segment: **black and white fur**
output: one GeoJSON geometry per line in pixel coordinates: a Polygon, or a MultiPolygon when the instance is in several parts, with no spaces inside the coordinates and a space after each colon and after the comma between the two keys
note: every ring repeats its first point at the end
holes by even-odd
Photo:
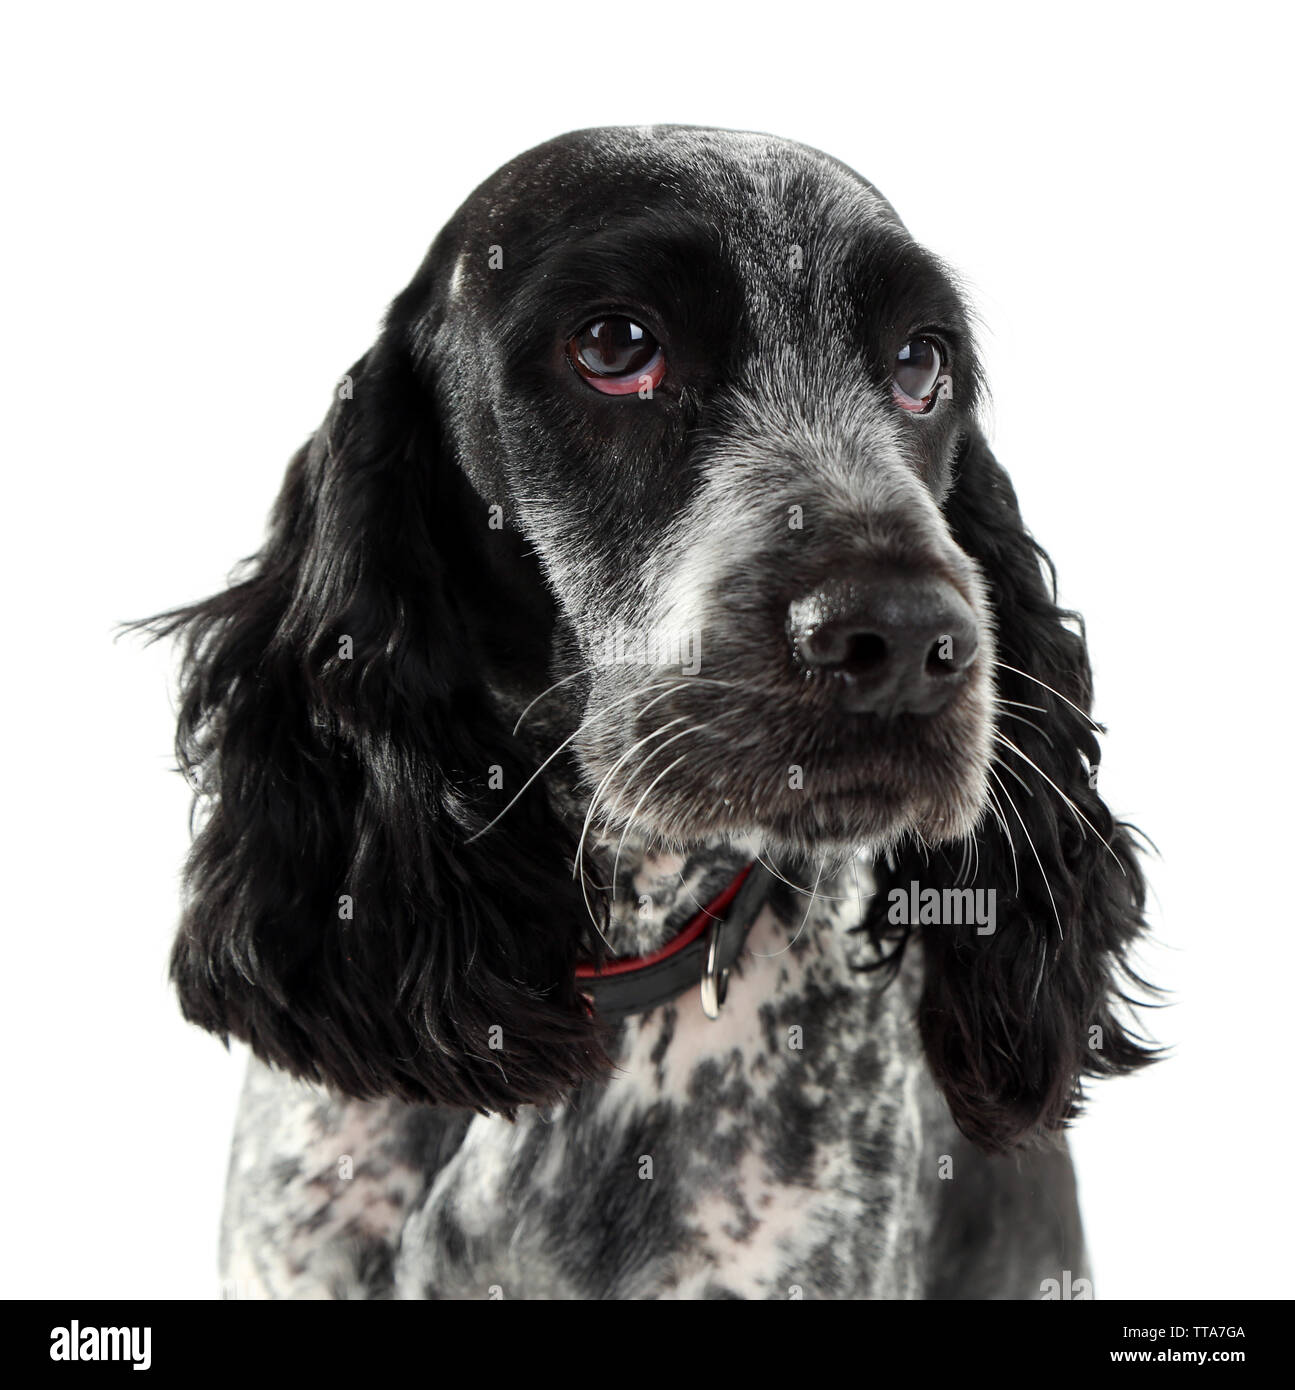
{"type": "Polygon", "coordinates": [[[1130,834],[1100,799],[1083,627],[1055,604],[1047,567],[976,421],[981,384],[966,310],[950,278],[871,185],[818,151],[763,135],[654,126],[585,131],[540,145],[491,177],[452,218],[288,473],[265,545],[226,592],[156,622],[186,642],[179,755],[199,788],[200,817],[172,970],[187,1018],[254,1049],[230,1172],[222,1261],[232,1293],[299,1297],[1039,1297],[1051,1281],[1087,1277],[1071,1167],[1060,1130],[1079,1108],[1082,1078],[1130,1072],[1152,1056],[1120,1019],[1126,952],[1141,929],[1144,888],[1130,834]],[[787,640],[788,605],[859,568],[940,577],[974,612],[981,644],[953,702],[931,717],[844,714],[787,640]],[[575,983],[577,961],[658,946],[758,853],[779,875],[714,1023],[690,994],[613,1029],[591,1017],[575,983]],[[663,343],[670,369],[650,398],[600,396],[571,370],[564,344],[597,312],[630,314],[663,343]],[[895,409],[889,375],[897,348],[924,329],[950,346],[951,397],[921,416],[895,409]],[[994,889],[998,929],[890,923],[889,887],[994,889]],[[701,671],[601,660],[609,632],[700,633],[701,671]]]}

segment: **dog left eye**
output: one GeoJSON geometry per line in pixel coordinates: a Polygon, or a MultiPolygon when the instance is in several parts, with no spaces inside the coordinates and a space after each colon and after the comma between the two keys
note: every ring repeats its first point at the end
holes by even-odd
{"type": "Polygon", "coordinates": [[[902,347],[897,355],[892,377],[894,401],[903,409],[918,412],[928,409],[941,382],[941,374],[944,364],[939,346],[929,338],[919,337],[911,340],[902,347]]]}
{"type": "Polygon", "coordinates": [[[575,370],[589,385],[606,394],[624,395],[639,392],[645,387],[655,388],[665,376],[665,357],[661,346],[647,329],[626,317],[615,316],[593,321],[568,341],[567,355],[575,370]]]}

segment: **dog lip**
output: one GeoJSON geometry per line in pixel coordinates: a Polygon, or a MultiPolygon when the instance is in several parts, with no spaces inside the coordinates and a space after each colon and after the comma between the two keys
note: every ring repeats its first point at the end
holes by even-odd
{"type": "MultiPolygon", "coordinates": [[[[910,785],[927,783],[934,771],[953,781],[973,776],[975,731],[981,719],[967,701],[966,681],[962,681],[949,706],[934,713],[850,711],[820,699],[791,698],[785,688],[777,693],[761,688],[758,699],[732,701],[733,690],[725,691],[726,719],[716,727],[694,730],[695,744],[711,756],[736,761],[746,768],[798,766],[812,783],[814,793],[840,788],[847,794],[862,794],[888,787],[905,796],[904,771],[912,770],[910,785]],[[724,736],[725,728],[744,732],[735,740],[724,736]]],[[[672,702],[663,718],[680,712],[672,702]]]]}
{"type": "Polygon", "coordinates": [[[929,800],[929,794],[925,790],[891,781],[863,779],[835,785],[810,786],[797,790],[787,788],[774,798],[762,793],[759,806],[740,792],[723,797],[723,804],[728,812],[759,822],[768,815],[783,820],[791,813],[813,813],[817,809],[839,810],[847,806],[891,817],[914,811],[917,802],[929,800]]]}

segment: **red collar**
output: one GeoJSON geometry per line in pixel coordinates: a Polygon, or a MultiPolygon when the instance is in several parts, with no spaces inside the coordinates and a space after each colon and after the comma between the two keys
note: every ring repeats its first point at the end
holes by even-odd
{"type": "Polygon", "coordinates": [[[695,914],[675,936],[659,948],[645,955],[613,958],[598,966],[587,963],[577,966],[576,977],[600,1017],[615,1021],[631,1014],[642,1013],[670,1001],[698,984],[703,984],[703,1006],[709,1015],[716,1016],[728,970],[744,945],[746,934],[763,902],[767,888],[766,875],[753,864],[746,865],[716,898],[695,914]],[[713,1014],[706,995],[718,995],[713,1014]]]}

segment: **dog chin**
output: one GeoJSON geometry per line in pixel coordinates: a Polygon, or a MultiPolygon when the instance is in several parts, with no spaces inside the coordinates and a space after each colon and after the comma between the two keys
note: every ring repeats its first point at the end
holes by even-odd
{"type": "Polygon", "coordinates": [[[914,835],[932,847],[964,839],[977,825],[980,816],[959,806],[890,812],[885,807],[862,799],[845,805],[808,805],[798,813],[765,817],[758,832],[766,845],[788,854],[849,854],[865,848],[877,853],[888,851],[914,835]]]}
{"type": "Polygon", "coordinates": [[[758,842],[779,855],[850,854],[864,848],[883,853],[914,834],[931,847],[958,841],[971,834],[983,817],[987,795],[985,777],[970,774],[967,785],[939,795],[916,796],[876,786],[814,797],[788,792],[778,805],[743,805],[731,798],[720,811],[698,817],[660,806],[642,818],[665,843],[683,847],[720,840],[758,842]]]}

